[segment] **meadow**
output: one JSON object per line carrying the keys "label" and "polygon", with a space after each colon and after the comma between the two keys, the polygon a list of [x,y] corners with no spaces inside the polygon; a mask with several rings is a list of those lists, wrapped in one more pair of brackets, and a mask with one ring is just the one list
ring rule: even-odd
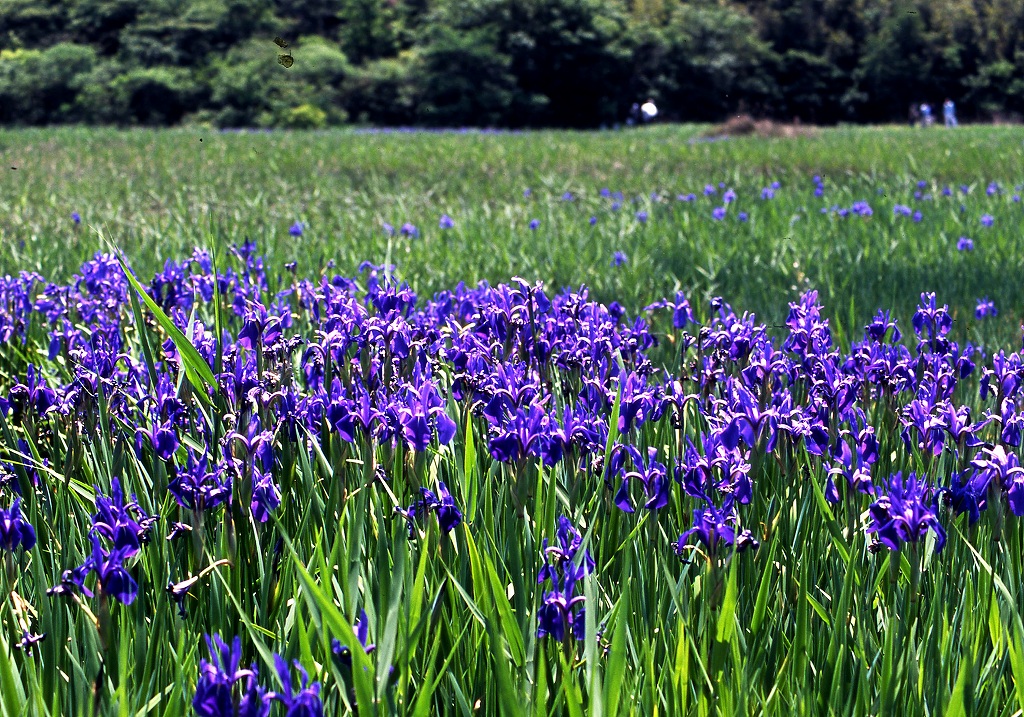
{"label": "meadow", "polygon": [[1017,715],[1024,707],[1024,493],[1021,335],[1024,133],[1015,128],[837,129],[799,140],[698,140],[702,127],[658,127],[639,131],[594,133],[237,133],[60,129],[0,132],[5,171],[0,193],[0,445],[0,716],[18,715],[625,714],[894,714]]}

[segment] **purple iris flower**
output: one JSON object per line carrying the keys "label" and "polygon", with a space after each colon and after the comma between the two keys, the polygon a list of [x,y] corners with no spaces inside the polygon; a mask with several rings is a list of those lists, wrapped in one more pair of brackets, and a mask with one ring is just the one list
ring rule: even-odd
{"label": "purple iris flower", "polygon": [[595,564],[588,550],[584,552],[581,559],[576,558],[583,539],[565,516],[560,516],[556,533],[556,543],[550,545],[546,537],[543,542],[543,555],[545,563],[538,574],[538,585],[550,579],[553,589],[545,593],[537,614],[538,626],[537,637],[542,638],[549,635],[560,642],[569,630],[577,640],[583,639],[585,634],[585,596],[575,595],[576,585],[584,576],[593,572]]}
{"label": "purple iris flower", "polygon": [[916,474],[911,472],[905,481],[901,472],[896,472],[887,483],[888,492],[880,496],[869,508],[870,523],[865,532],[875,535],[874,550],[879,550],[883,546],[893,551],[898,551],[904,543],[917,542],[925,538],[930,528],[936,535],[936,552],[940,552],[946,541],[946,533],[937,517],[937,495],[924,480],[919,480]]}
{"label": "purple iris flower", "polygon": [[737,196],[734,190],[730,188],[725,191],[722,198],[724,203],[727,204],[734,202]]}
{"label": "purple iris flower", "polygon": [[415,537],[415,520],[432,511],[437,517],[439,526],[443,533],[447,533],[460,525],[462,521],[462,516],[444,482],[438,482],[438,495],[424,487],[420,488],[421,498],[413,503],[407,510],[395,510],[405,517],[408,522],[409,539]]}
{"label": "purple iris flower", "polygon": [[399,231],[401,235],[407,237],[414,238],[419,236],[419,231],[417,227],[411,223],[407,222],[401,226]]}
{"label": "purple iris flower", "polygon": [[1024,516],[1024,469],[1020,465],[1017,455],[1011,451],[1007,451],[1001,444],[991,448],[983,448],[970,464],[976,469],[972,480],[978,493],[986,493],[992,484],[1004,491],[1012,513],[1017,516]]}
{"label": "purple iris flower", "polygon": [[76,211],[75,211],[71,213],[71,218],[74,224],[76,225],[80,224],[81,220],[81,218],[80,214]]}
{"label": "purple iris flower", "polygon": [[889,311],[883,311],[879,309],[876,315],[870,324],[865,327],[865,336],[871,340],[880,342],[884,340],[887,332],[892,331],[890,341],[895,344],[900,341],[902,335],[896,324],[895,320],[891,318]]}
{"label": "purple iris flower", "polygon": [[747,222],[748,220],[748,214],[745,212],[739,212],[737,216],[739,221],[742,222]]}
{"label": "purple iris flower", "polygon": [[620,487],[614,498],[615,505],[628,514],[634,512],[629,490],[630,481],[636,480],[642,484],[646,500],[642,506],[648,510],[655,510],[665,507],[668,503],[672,482],[668,479],[665,465],[656,460],[658,449],[654,447],[648,447],[646,460],[634,446],[619,446],[615,448],[628,454],[633,465],[633,471],[622,471]]}
{"label": "purple iris flower", "polygon": [[0,509],[0,549],[13,553],[19,547],[25,551],[31,550],[36,543],[36,535],[33,527],[22,515],[20,509],[21,499],[16,497],[11,506],[7,511]]}
{"label": "purple iris flower", "polygon": [[958,239],[957,246],[958,251],[973,251],[974,247],[974,244],[973,240],[965,236],[963,236]]}
{"label": "purple iris flower", "polygon": [[629,261],[626,254],[620,251],[616,251],[613,255],[611,266],[616,267],[621,266]]}
{"label": "purple iris flower", "polygon": [[638,222],[642,223],[646,223],[648,218],[648,213],[645,211],[638,211],[635,216]]}
{"label": "purple iris flower", "polygon": [[454,227],[454,221],[448,214],[443,214],[439,221],[439,229],[449,229]]}
{"label": "purple iris flower", "polygon": [[204,456],[197,461],[190,448],[185,466],[178,466],[167,486],[169,492],[174,495],[179,505],[201,513],[216,507],[227,502],[231,494],[232,481],[229,472],[222,467],[209,471],[207,458]]}
{"label": "purple iris flower", "polygon": [[596,225],[597,221],[598,221],[596,216],[591,216],[589,220],[589,224],[592,226]]}
{"label": "purple iris flower", "polygon": [[750,530],[738,529],[739,519],[734,509],[734,502],[731,496],[726,496],[722,508],[718,508],[708,499],[705,507],[696,508],[693,512],[693,527],[681,534],[673,546],[673,550],[680,559],[685,558],[691,538],[701,542],[709,553],[715,554],[721,549],[735,547],[736,552],[741,552],[749,548],[757,549],[760,545]]}
{"label": "purple iris flower", "polygon": [[920,340],[930,342],[934,351],[943,352],[949,343],[944,339],[952,327],[952,317],[949,313],[948,306],[937,307],[935,292],[921,293],[921,302],[912,319],[913,328]]}
{"label": "purple iris flower", "polygon": [[300,680],[298,689],[294,688],[288,664],[281,656],[274,655],[275,667],[284,689],[280,692],[272,692],[267,695],[271,700],[280,702],[285,707],[284,717],[323,717],[323,707],[320,695],[321,683],[310,683],[308,674],[298,661],[293,662],[294,667],[298,670]]}
{"label": "purple iris flower", "polygon": [[297,221],[289,228],[289,234],[294,237],[299,237],[303,235],[304,227],[304,223]]}
{"label": "purple iris flower", "polygon": [[724,219],[726,215],[726,209],[724,206],[713,208],[712,214],[712,218],[717,221],[720,221]]}
{"label": "purple iris flower", "polygon": [[988,227],[992,226],[994,222],[994,218],[989,214],[985,214],[981,217],[980,221],[982,225]]}
{"label": "purple iris flower", "polygon": [[993,317],[998,315],[998,311],[993,301],[989,300],[987,296],[978,300],[975,312],[976,319],[982,319],[991,316]]}
{"label": "purple iris flower", "polygon": [[159,519],[159,516],[147,516],[135,500],[126,503],[119,479],[115,477],[112,481],[112,498],[105,497],[96,487],[95,507],[97,512],[92,516],[92,532],[108,540],[116,551],[123,551],[125,558],[134,557],[141,550],[141,545],[149,542],[151,529]]}
{"label": "purple iris flower", "polygon": [[[369,655],[373,653],[375,649],[375,644],[367,644],[369,638],[368,629],[368,620],[364,609],[360,609],[359,617],[352,626],[354,632],[365,654]],[[351,650],[348,645],[343,645],[336,639],[332,639],[332,653],[336,656],[342,664],[351,667],[352,665],[352,655]]]}
{"label": "purple iris flower", "polygon": [[258,674],[255,666],[241,668],[242,651],[240,638],[235,637],[231,645],[225,643],[218,634],[205,637],[211,660],[200,659],[199,676],[192,704],[195,713],[200,717],[268,717],[270,710],[270,698],[265,689],[257,685]]}
{"label": "purple iris flower", "polygon": [[532,230],[537,230],[540,225],[540,221],[537,219],[532,219],[529,223],[529,229]]}
{"label": "purple iris flower", "polygon": [[717,192],[714,186],[709,184],[704,187],[704,195],[707,196],[713,195]]}

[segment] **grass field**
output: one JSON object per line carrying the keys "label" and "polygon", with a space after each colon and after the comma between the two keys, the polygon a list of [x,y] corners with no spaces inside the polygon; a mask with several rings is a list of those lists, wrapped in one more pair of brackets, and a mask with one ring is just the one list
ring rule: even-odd
{"label": "grass field", "polygon": [[[0,388],[0,717],[20,715],[519,715],[1018,715],[1024,707],[1024,422],[1020,324],[1024,313],[1024,132],[1011,128],[831,130],[814,139],[693,141],[699,128],[663,128],[610,134],[236,134],[62,130],[0,132],[0,275]],[[94,254],[117,245],[138,281],[113,257]]]}
{"label": "grass field", "polygon": [[[391,241],[391,255],[401,274],[422,295],[483,279],[496,283],[516,274],[554,288],[586,284],[600,300],[616,300],[634,311],[650,299],[682,287],[698,305],[716,294],[776,325],[799,290],[816,287],[830,316],[846,325],[852,301],[858,326],[884,305],[907,317],[922,290],[939,290],[961,318],[983,294],[1006,308],[1001,321],[1015,331],[1024,297],[1022,282],[1002,280],[1023,270],[1024,204],[1013,204],[1014,187],[1024,182],[1024,132],[1018,128],[966,127],[956,131],[860,128],[828,130],[815,139],[693,142],[699,128],[658,127],[648,131],[593,133],[472,134],[230,133],[179,131],[36,130],[0,133],[5,169],[0,195],[0,271],[34,270],[64,280],[100,247],[94,227],[125,250],[143,269],[152,270],[200,245],[227,245],[253,239],[272,266],[295,260],[304,274],[320,271],[328,260],[343,274],[352,274],[363,260],[383,261],[390,247],[383,225],[415,224],[421,236]],[[820,209],[867,200],[875,213],[869,222],[822,215]],[[711,220],[724,189],[705,199],[703,189],[708,183],[733,188],[738,196],[726,221]],[[922,222],[892,215],[895,203],[922,210]],[[975,239],[975,252],[961,255],[954,246],[961,235]],[[773,201],[762,201],[760,191],[774,180],[782,184]],[[618,211],[599,192],[603,187],[625,196]],[[309,225],[299,241],[289,236],[288,228],[297,220]],[[624,251],[629,262],[612,269],[613,252]],[[823,177],[824,195],[815,198],[812,176]],[[914,201],[920,180],[933,201]],[[438,230],[442,213],[455,220],[452,230]],[[991,228],[978,223],[985,212],[999,218]],[[990,198],[984,190],[997,181],[1003,192]],[[693,192],[699,199],[680,203],[676,196]],[[76,230],[69,217],[74,211],[83,218]],[[941,196],[945,185],[956,190],[953,197]],[[735,220],[741,210],[750,216],[745,224]],[[636,221],[640,210],[648,214],[646,225]],[[965,199],[958,186],[971,187]]]}

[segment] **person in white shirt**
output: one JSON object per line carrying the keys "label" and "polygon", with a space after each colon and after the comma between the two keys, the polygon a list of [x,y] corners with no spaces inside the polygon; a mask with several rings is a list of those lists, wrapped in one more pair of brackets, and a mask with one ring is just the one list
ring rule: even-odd
{"label": "person in white shirt", "polygon": [[649,98],[640,108],[642,117],[645,123],[649,123],[654,120],[658,113],[657,109],[653,102],[653,100]]}

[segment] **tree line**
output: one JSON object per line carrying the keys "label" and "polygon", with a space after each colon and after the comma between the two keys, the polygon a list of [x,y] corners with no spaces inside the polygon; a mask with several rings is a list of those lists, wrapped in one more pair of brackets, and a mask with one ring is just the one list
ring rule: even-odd
{"label": "tree line", "polygon": [[389,125],[529,127],[594,127],[624,122],[633,103],[652,97],[666,119],[715,122],[735,113],[817,123],[906,121],[910,102],[955,100],[961,119],[1015,118],[1024,113],[1024,4],[1017,0],[3,0],[0,4],[0,123],[7,125],[74,123],[154,125],[200,122],[222,127],[317,127],[350,122]]}

